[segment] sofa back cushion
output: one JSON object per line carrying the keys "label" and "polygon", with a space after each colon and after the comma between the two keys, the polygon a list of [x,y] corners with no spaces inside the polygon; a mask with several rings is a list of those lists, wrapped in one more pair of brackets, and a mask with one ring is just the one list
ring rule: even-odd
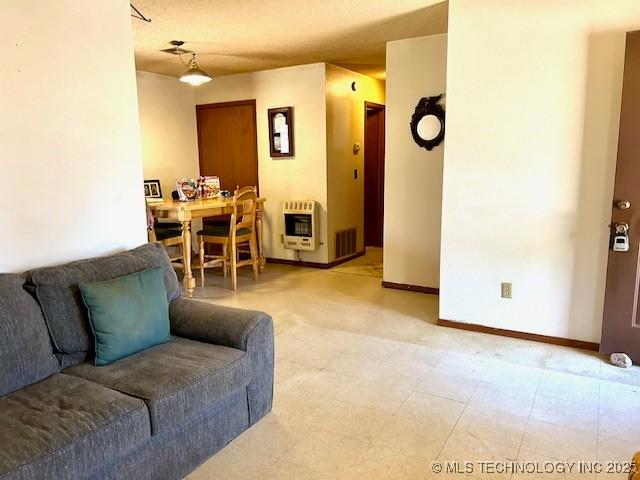
{"label": "sofa back cushion", "polygon": [[60,367],[53,353],[48,331],[39,306],[33,297],[23,287],[26,279],[22,276],[13,274],[0,274],[0,397],[7,394],[39,381],[59,371]]}
{"label": "sofa back cushion", "polygon": [[85,361],[93,350],[93,339],[88,320],[87,310],[83,302],[79,287],[81,283],[109,280],[122,276],[155,267],[162,267],[163,279],[167,294],[168,303],[180,296],[181,290],[176,274],[164,249],[160,244],[148,243],[133,250],[108,256],[82,260],[59,266],[36,269],[28,273],[35,290],[35,294],[42,308],[55,348],[59,355],[63,367],[77,364]]}

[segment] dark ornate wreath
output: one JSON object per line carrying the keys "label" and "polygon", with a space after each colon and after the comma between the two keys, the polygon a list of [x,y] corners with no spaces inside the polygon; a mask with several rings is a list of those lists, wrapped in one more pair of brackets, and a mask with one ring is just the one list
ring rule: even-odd
{"label": "dark ornate wreath", "polygon": [[[416,144],[430,151],[437,146],[443,141],[445,132],[445,112],[443,107],[438,104],[443,95],[424,97],[420,100],[413,113],[410,125],[412,135]],[[440,122],[440,130],[437,136],[431,139],[423,139],[418,133],[418,125],[421,119],[429,115],[434,115]]]}

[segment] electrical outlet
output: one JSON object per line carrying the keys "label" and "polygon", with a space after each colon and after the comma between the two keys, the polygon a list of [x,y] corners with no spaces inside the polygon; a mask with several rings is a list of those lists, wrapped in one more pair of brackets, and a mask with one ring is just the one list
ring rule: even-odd
{"label": "electrical outlet", "polygon": [[512,297],[512,283],[503,283],[505,282],[501,283],[501,296],[502,298],[511,299]]}
{"label": "electrical outlet", "polygon": [[281,243],[284,243],[284,234],[281,234],[281,238],[280,239]]}

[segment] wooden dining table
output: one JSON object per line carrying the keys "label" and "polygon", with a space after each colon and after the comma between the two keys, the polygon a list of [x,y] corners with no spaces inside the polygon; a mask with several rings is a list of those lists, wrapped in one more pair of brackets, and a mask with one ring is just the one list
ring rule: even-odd
{"label": "wooden dining table", "polygon": [[[186,202],[174,200],[148,204],[155,217],[159,218],[176,220],[181,223],[183,246],[183,263],[184,273],[183,284],[188,296],[192,298],[196,283],[192,271],[191,259],[192,255],[192,241],[191,224],[193,219],[219,216],[233,213],[233,198],[216,197],[211,199],[200,199]],[[265,198],[258,198],[255,220],[259,259],[258,263],[260,272],[264,270],[265,261],[263,245],[263,224],[262,217]]]}

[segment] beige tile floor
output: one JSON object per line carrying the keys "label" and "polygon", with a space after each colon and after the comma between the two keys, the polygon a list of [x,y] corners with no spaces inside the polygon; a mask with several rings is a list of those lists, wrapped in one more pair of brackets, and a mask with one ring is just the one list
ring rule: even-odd
{"label": "beige tile floor", "polygon": [[382,278],[383,274],[383,249],[378,247],[367,247],[366,254],[351,261],[335,267],[333,268],[333,272],[374,277]]}
{"label": "beige tile floor", "polygon": [[[215,272],[206,273],[209,286],[196,289],[196,298],[225,305],[264,310],[273,316],[276,329],[276,380],[273,412],[188,476],[189,480],[259,479],[362,480],[476,478],[626,478],[626,474],[576,474],[576,465],[570,475],[481,471],[479,462],[531,461],[545,468],[553,462],[627,461],[640,446],[640,368],[621,370],[609,365],[594,353],[435,326],[439,304],[436,296],[380,288],[380,278],[270,264],[256,284],[248,271],[241,273],[237,294],[227,289],[223,278]],[[432,461],[474,462],[466,474],[434,474],[431,470]]]}

